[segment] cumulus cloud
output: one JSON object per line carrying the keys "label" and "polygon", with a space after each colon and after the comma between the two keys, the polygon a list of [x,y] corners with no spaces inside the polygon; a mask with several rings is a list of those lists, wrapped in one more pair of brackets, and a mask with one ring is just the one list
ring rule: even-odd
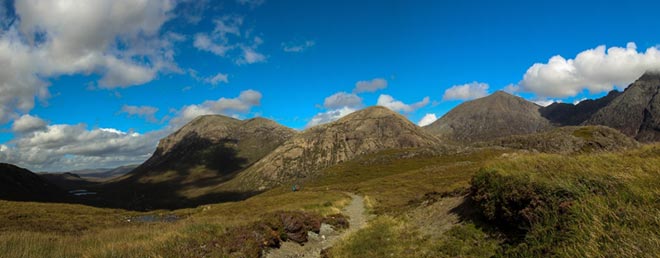
{"label": "cumulus cloud", "polygon": [[385,107],[397,112],[402,112],[409,113],[414,111],[429,104],[430,100],[428,96],[422,100],[418,102],[410,104],[406,104],[401,101],[394,99],[391,95],[381,94],[378,99],[377,105]]}
{"label": "cumulus cloud", "polygon": [[322,124],[331,122],[341,118],[358,110],[350,107],[342,107],[340,108],[331,110],[323,112],[317,114],[310,120],[306,126],[307,128]]}
{"label": "cumulus cloud", "polygon": [[316,42],[311,40],[307,40],[301,43],[299,42],[294,42],[282,43],[282,47],[283,51],[287,52],[291,52],[298,53],[303,52],[308,49],[314,46]]}
{"label": "cumulus cloud", "polygon": [[210,77],[204,79],[204,82],[207,83],[214,85],[216,85],[221,82],[225,83],[229,83],[227,74],[218,73],[214,76]]}
{"label": "cumulus cloud", "polygon": [[200,104],[197,104],[185,106],[178,111],[176,117],[172,119],[170,123],[174,125],[182,125],[190,121],[198,116],[212,114],[218,114],[230,116],[235,116],[249,112],[254,107],[260,105],[262,95],[260,92],[253,90],[245,90],[240,93],[238,97],[234,98],[225,98],[223,97],[217,100],[207,100]]}
{"label": "cumulus cloud", "polygon": [[488,92],[489,85],[485,83],[477,82],[476,81],[471,83],[460,85],[455,85],[444,91],[443,100],[470,100],[487,96]]}
{"label": "cumulus cloud", "polygon": [[340,118],[356,111],[364,106],[362,98],[357,95],[353,93],[342,92],[338,92],[334,94],[325,98],[323,105],[323,107],[326,111],[318,113],[313,117],[311,118],[306,127],[310,127],[334,121]]}
{"label": "cumulus cloud", "polygon": [[502,91],[506,92],[513,95],[514,94],[520,91],[520,86],[515,84],[510,84],[501,89],[503,90]]}
{"label": "cumulus cloud", "polygon": [[437,119],[436,115],[433,113],[428,113],[416,124],[421,127],[428,125],[436,121]]}
{"label": "cumulus cloud", "polygon": [[14,121],[11,128],[13,132],[22,133],[26,133],[35,131],[40,130],[46,128],[47,122],[38,117],[29,115],[30,114],[25,114],[19,118]]}
{"label": "cumulus cloud", "polygon": [[386,85],[388,84],[386,80],[382,78],[376,78],[371,80],[365,81],[359,81],[357,82],[353,91],[355,93],[370,92],[374,92],[378,90],[384,89],[388,86]]}
{"label": "cumulus cloud", "polygon": [[109,167],[142,162],[148,158],[154,151],[159,140],[170,132],[166,130],[155,131],[145,134],[141,134],[134,132],[125,132],[111,128],[100,128],[88,129],[85,124],[70,125],[66,124],[45,125],[37,131],[22,134],[7,144],[0,145],[0,159],[35,171],[57,171],[86,168]]}
{"label": "cumulus cloud", "polygon": [[567,59],[559,55],[551,57],[547,63],[536,63],[527,70],[520,84],[522,90],[532,92],[541,97],[565,97],[574,96],[586,89],[592,93],[606,92],[611,90],[615,87],[623,88],[642,75],[647,70],[660,70],[660,52],[657,47],[651,47],[642,52],[638,52],[636,44],[631,42],[624,47],[613,47],[607,48],[603,45],[579,53],[576,57]]}
{"label": "cumulus cloud", "polygon": [[355,108],[359,108],[362,104],[362,98],[354,94],[349,93],[345,92],[338,92],[324,99],[324,107],[328,109],[340,109],[344,107]]}
{"label": "cumulus cloud", "polygon": [[155,114],[158,110],[158,108],[150,106],[137,106],[123,105],[120,111],[122,113],[126,113],[129,117],[132,116],[137,116],[143,118],[149,122],[150,122],[154,123],[158,121],[155,116]]}
{"label": "cumulus cloud", "polygon": [[16,20],[0,34],[0,64],[3,68],[0,75],[0,123],[4,122],[20,113],[25,113],[33,108],[35,99],[46,100],[49,96],[47,79],[55,76],[77,74],[96,74],[100,76],[98,87],[109,89],[139,85],[152,80],[161,72],[177,72],[178,68],[174,61],[173,45],[181,39],[180,35],[160,32],[162,25],[172,17],[171,12],[175,5],[173,1],[144,0],[146,1],[116,0],[86,1],[79,4],[73,4],[68,1],[50,1],[24,0],[15,2],[15,14],[21,18]]}

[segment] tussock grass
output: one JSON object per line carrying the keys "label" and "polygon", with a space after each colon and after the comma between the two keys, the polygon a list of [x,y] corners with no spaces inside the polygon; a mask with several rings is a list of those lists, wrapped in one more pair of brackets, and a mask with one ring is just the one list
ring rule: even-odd
{"label": "tussock grass", "polygon": [[512,236],[502,250],[502,255],[518,257],[544,256],[565,257],[656,257],[660,252],[660,160],[660,145],[653,145],[626,152],[568,156],[544,154],[517,156],[509,160],[498,160],[487,165],[487,169],[479,173],[473,182],[472,187],[483,214],[500,228],[515,230],[518,236]]}

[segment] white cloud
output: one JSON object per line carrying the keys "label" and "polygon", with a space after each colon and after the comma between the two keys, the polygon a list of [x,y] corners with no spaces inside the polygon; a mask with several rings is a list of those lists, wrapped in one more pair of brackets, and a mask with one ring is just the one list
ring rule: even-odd
{"label": "white cloud", "polygon": [[44,129],[46,128],[47,122],[38,117],[29,115],[30,114],[25,114],[20,117],[13,122],[11,129],[15,132],[22,133],[26,133]]}
{"label": "white cloud", "polygon": [[443,100],[470,100],[487,96],[488,92],[489,85],[487,83],[475,82],[470,83],[461,85],[455,85],[444,91]]}
{"label": "white cloud", "polygon": [[582,98],[580,99],[574,100],[573,105],[576,105],[585,100],[587,100],[587,98]]}
{"label": "white cloud", "polygon": [[216,85],[221,82],[225,83],[229,83],[227,74],[218,73],[214,76],[210,77],[204,79],[204,82],[207,83],[214,85]]}
{"label": "white cloud", "polygon": [[25,113],[33,108],[35,98],[45,101],[49,96],[47,79],[61,75],[84,74],[100,74],[99,87],[110,89],[143,84],[152,80],[161,72],[179,72],[174,60],[173,44],[181,40],[181,36],[171,33],[161,33],[161,26],[172,17],[171,12],[175,5],[173,1],[147,0],[143,1],[121,0],[104,0],[75,3],[63,0],[55,1],[22,0],[15,2],[15,12],[20,18],[0,34],[0,76],[0,123],[4,122],[20,113]]}
{"label": "white cloud", "polygon": [[204,50],[216,54],[216,55],[224,57],[228,51],[234,48],[234,46],[227,45],[223,44],[218,44],[212,41],[209,36],[205,34],[200,33],[195,35],[194,39],[193,46],[201,50]]}
{"label": "white cloud", "polygon": [[308,49],[314,46],[316,41],[308,40],[307,41],[300,43],[291,42],[287,43],[282,43],[282,45],[283,51],[288,52],[292,52],[296,53],[303,52]]}
{"label": "white cloud", "polygon": [[404,112],[409,113],[429,104],[430,100],[428,96],[421,101],[414,103],[410,104],[406,104],[401,101],[395,100],[391,95],[381,94],[378,99],[377,105],[386,107],[394,111],[399,112]]}
{"label": "white cloud", "polygon": [[520,91],[520,86],[516,84],[510,84],[506,86],[501,90],[503,91],[513,95],[514,94]]}
{"label": "white cloud", "polygon": [[11,145],[0,145],[0,160],[22,166],[34,171],[57,171],[86,168],[111,167],[133,163],[140,163],[147,159],[155,150],[158,140],[169,133],[170,128],[143,134],[132,132],[125,132],[112,128],[101,128],[89,129],[83,124],[71,125],[61,124],[43,126],[40,130],[22,134],[10,142]]}
{"label": "white cloud", "polygon": [[158,108],[150,106],[136,106],[124,105],[119,112],[128,114],[130,118],[130,116],[137,116],[143,118],[149,122],[150,122],[154,123],[158,121],[155,116],[155,114],[158,110]]}
{"label": "white cloud", "polygon": [[362,104],[362,98],[361,98],[355,94],[344,92],[338,92],[324,99],[324,107],[328,109],[340,109],[344,107],[355,108],[359,108]]}
{"label": "white cloud", "polygon": [[527,70],[520,84],[522,90],[532,92],[541,97],[565,97],[574,96],[586,89],[592,93],[606,92],[612,90],[615,86],[623,88],[635,80],[648,70],[660,70],[660,52],[657,47],[650,47],[644,52],[638,52],[635,43],[631,42],[624,47],[612,47],[608,49],[603,45],[582,52],[572,59],[567,59],[558,55],[554,56],[546,63],[536,63]]}
{"label": "white cloud", "polygon": [[318,113],[313,117],[311,118],[306,127],[310,127],[334,121],[340,118],[356,111],[364,106],[362,98],[353,93],[342,92],[338,92],[325,98],[323,106],[326,110],[326,111]]}
{"label": "white cloud", "polygon": [[353,91],[354,93],[369,92],[374,92],[378,90],[384,89],[386,88],[388,84],[386,80],[382,78],[377,78],[367,81],[359,81],[357,82]]}
{"label": "white cloud", "polygon": [[356,111],[357,111],[357,109],[349,107],[343,107],[341,108],[327,111],[316,114],[308,123],[306,126],[307,128],[322,124],[331,122],[341,118]]}
{"label": "white cloud", "polygon": [[541,106],[546,107],[556,102],[560,103],[563,101],[559,100],[542,98],[538,98],[536,99],[530,100],[534,103]]}
{"label": "white cloud", "polygon": [[428,125],[436,121],[437,119],[436,115],[432,113],[428,113],[416,124],[421,127]]}
{"label": "white cloud", "polygon": [[240,93],[238,97],[234,98],[225,98],[223,97],[217,100],[207,100],[200,104],[197,104],[185,106],[178,111],[176,117],[169,122],[174,125],[182,125],[201,115],[216,114],[220,114],[229,116],[233,116],[249,112],[254,106],[259,106],[262,96],[260,92],[253,90],[245,90]]}

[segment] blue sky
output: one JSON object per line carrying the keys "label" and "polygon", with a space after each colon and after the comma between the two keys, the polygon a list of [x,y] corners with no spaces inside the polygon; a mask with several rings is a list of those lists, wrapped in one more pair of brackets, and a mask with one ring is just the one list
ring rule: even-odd
{"label": "blue sky", "polygon": [[0,13],[0,64],[12,64],[0,74],[0,154],[0,161],[11,162],[36,170],[65,170],[69,168],[111,166],[140,162],[150,155],[159,139],[199,114],[222,114],[244,119],[260,115],[293,128],[301,129],[332,120],[366,106],[381,104],[405,115],[414,123],[439,117],[461,102],[503,89],[541,104],[557,101],[572,102],[601,96],[615,87],[622,89],[647,69],[660,69],[656,15],[658,4],[653,1],[286,1],[258,0],[202,1],[181,0],[153,1],[105,1],[87,2],[18,0],[1,2]]}

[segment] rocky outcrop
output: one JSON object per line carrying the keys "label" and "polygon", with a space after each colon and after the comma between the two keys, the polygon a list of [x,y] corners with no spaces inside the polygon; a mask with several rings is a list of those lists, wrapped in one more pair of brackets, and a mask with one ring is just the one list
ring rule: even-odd
{"label": "rocky outcrop", "polygon": [[500,137],[515,135],[527,134],[539,132],[552,128],[549,121],[539,113],[540,106],[519,97],[511,95],[502,91],[497,91],[489,96],[474,100],[465,102],[461,104],[430,125],[424,127],[425,131],[435,135],[443,139],[461,143],[466,143],[490,140]]}
{"label": "rocky outcrop", "polygon": [[660,141],[660,72],[647,72],[641,77],[627,88],[623,93],[597,112],[583,124],[590,125],[603,125],[617,129],[629,136],[633,137],[642,142],[647,142]]}

